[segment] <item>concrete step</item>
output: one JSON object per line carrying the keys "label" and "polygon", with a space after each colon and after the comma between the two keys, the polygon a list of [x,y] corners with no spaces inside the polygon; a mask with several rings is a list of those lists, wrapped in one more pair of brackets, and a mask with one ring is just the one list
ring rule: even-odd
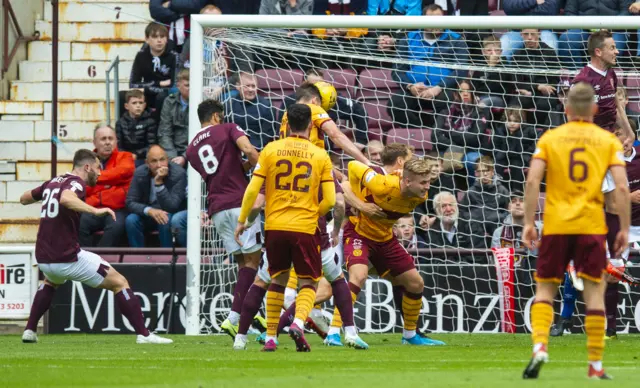
{"label": "concrete step", "polygon": [[0,138],[3,142],[26,141],[34,141],[34,121],[22,121],[3,121],[0,125]]}
{"label": "concrete step", "polygon": [[26,220],[7,220],[0,223],[0,243],[8,244],[10,243],[14,244],[19,243],[24,244],[29,243],[33,243],[36,241],[38,226],[38,219]]}
{"label": "concrete step", "polygon": [[[62,102],[58,104],[58,120],[63,121],[102,121],[106,120],[106,103],[103,97],[102,101],[69,102]],[[44,102],[44,121],[51,121],[51,102]],[[115,125],[115,111],[114,104],[112,101],[111,106],[113,125]]]}
{"label": "concrete step", "polygon": [[[0,160],[9,161],[20,161],[25,160],[26,152],[26,145],[25,141],[17,142],[2,141],[0,144]],[[3,180],[0,176],[0,180]]]}
{"label": "concrete step", "polygon": [[[51,162],[18,162],[16,165],[16,179],[19,181],[23,180],[38,181],[42,182],[51,178]],[[59,175],[68,172],[72,170],[72,163],[66,162],[59,162],[57,165],[57,174]],[[12,182],[5,182],[8,184]]]}
{"label": "concrete step", "polygon": [[40,215],[41,207],[41,203],[36,203],[29,205],[22,205],[18,202],[4,202],[0,204],[0,223],[5,222],[9,220],[38,220]]}
{"label": "concrete step", "polygon": [[[59,18],[60,22],[130,22],[151,21],[148,4],[144,4],[134,1],[127,3],[123,2],[113,3],[109,2],[95,3],[80,3],[78,2],[59,4]],[[50,3],[45,3],[44,10],[44,20],[52,22],[53,8]]]}
{"label": "concrete step", "polygon": [[109,42],[99,43],[75,43],[71,43],[71,60],[75,61],[88,60],[107,61],[112,62],[118,55],[121,61],[133,61],[136,55],[142,47],[142,44],[138,42],[132,43],[113,43]]}
{"label": "concrete step", "polygon": [[[75,121],[59,121],[57,135],[60,141],[64,142],[75,141],[92,141],[94,127],[101,121],[91,121],[87,122]],[[34,140],[39,141],[48,141],[51,137],[51,121],[36,121],[34,131]]]}
{"label": "concrete step", "polygon": [[[102,100],[106,99],[106,87],[104,82],[58,82],[58,97],[59,101],[89,101]],[[51,82],[33,82],[13,81],[10,88],[11,94],[11,99],[15,101],[51,101]],[[120,83],[119,90],[129,90],[129,83]],[[112,94],[114,89],[111,87]]]}
{"label": "concrete step", "polygon": [[[28,46],[28,53],[27,58],[31,61],[52,61],[52,41],[43,41],[39,40],[37,41],[29,42],[27,48]],[[71,42],[59,42],[58,49],[58,56],[59,61],[67,61],[71,59]]]}
{"label": "concrete step", "polygon": [[36,115],[43,114],[44,110],[44,104],[41,102],[31,102],[9,101],[0,101],[0,115],[10,114],[15,115],[25,115],[29,114]]}
{"label": "concrete step", "polygon": [[6,114],[8,115],[4,115],[0,116],[0,121],[33,121],[44,120],[44,116],[42,115],[22,115],[18,114],[16,115],[10,114]]}
{"label": "concrete step", "polygon": [[25,191],[34,189],[42,184],[43,180],[32,181],[28,180],[18,180],[10,182],[6,182],[6,202],[20,202],[20,197]]}
{"label": "concrete step", "polygon": [[[41,142],[29,142],[23,143],[25,146],[25,157],[20,161],[51,161],[51,142],[45,141]],[[72,161],[74,153],[79,149],[94,149],[92,142],[66,142],[57,146],[57,160],[67,162]],[[12,144],[10,143],[0,143],[1,144]]]}
{"label": "concrete step", "polygon": [[[106,23],[102,22],[86,23],[78,22],[80,23],[59,23],[59,40],[67,42],[115,42],[113,41],[142,42],[144,39],[144,31],[149,22],[139,23]],[[40,40],[52,40],[52,23],[47,21],[36,21],[35,25],[35,29],[40,32]]]}
{"label": "concrete step", "polygon": [[15,174],[16,172],[16,162],[0,161],[0,174]]}
{"label": "concrete step", "polygon": [[[104,81],[106,78],[106,71],[110,66],[112,62],[102,61],[62,61],[58,69],[58,81]],[[30,61],[22,61],[19,65],[20,75],[19,80],[32,82],[47,81],[52,81],[52,62]],[[133,61],[121,61],[119,67],[119,81],[128,83],[130,73]],[[115,76],[112,70],[110,78],[113,82]]]}

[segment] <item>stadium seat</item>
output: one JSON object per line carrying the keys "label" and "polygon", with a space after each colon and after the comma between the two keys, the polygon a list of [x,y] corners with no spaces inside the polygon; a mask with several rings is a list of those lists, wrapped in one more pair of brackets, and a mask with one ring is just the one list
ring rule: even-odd
{"label": "stadium seat", "polygon": [[[172,256],[170,255],[124,255],[122,263],[137,264],[168,264],[171,262]],[[179,256],[177,263],[180,264],[185,264],[186,260],[185,256]]]}
{"label": "stadium seat", "polygon": [[361,99],[359,100],[363,105],[368,117],[368,126],[371,131],[372,128],[378,128],[385,132],[393,126],[393,122],[387,111],[387,100],[369,100]]}
{"label": "stadium seat", "polygon": [[324,70],[325,78],[328,82],[332,83],[336,90],[345,97],[355,98],[355,94],[357,78],[357,73],[353,70],[331,69],[327,69],[329,70]]}
{"label": "stadium seat", "polygon": [[259,94],[265,96],[272,98],[281,98],[294,92],[295,88],[302,83],[304,76],[303,72],[299,70],[273,69],[261,69],[256,72]]}
{"label": "stadium seat", "polygon": [[627,94],[629,99],[633,101],[634,100],[639,100],[640,98],[640,77],[632,76],[631,76],[627,78],[626,82]]}
{"label": "stadium seat", "polygon": [[109,263],[120,263],[121,257],[121,255],[100,255],[102,259]]}
{"label": "stadium seat", "polygon": [[427,128],[392,128],[387,135],[387,143],[398,142],[403,143],[407,143],[415,148],[416,151],[421,154],[431,151],[433,148],[431,141],[431,129]]}
{"label": "stadium seat", "polygon": [[356,96],[359,99],[389,99],[392,94],[398,94],[402,88],[393,80],[391,70],[365,69],[358,75],[358,82],[359,88],[357,89]]}

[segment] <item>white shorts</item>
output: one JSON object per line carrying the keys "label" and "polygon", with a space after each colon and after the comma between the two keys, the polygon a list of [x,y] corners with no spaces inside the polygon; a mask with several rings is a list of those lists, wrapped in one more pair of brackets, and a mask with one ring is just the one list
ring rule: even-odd
{"label": "white shorts", "polygon": [[[329,282],[333,282],[342,272],[341,267],[336,263],[335,258],[336,252],[335,248],[331,247],[321,252],[323,269],[323,275]],[[271,284],[271,277],[268,270],[268,261],[266,252],[264,252],[262,258],[260,266],[257,274],[260,279],[267,284]]]}
{"label": "white shorts", "polygon": [[234,208],[221,211],[214,214],[212,218],[216,232],[221,239],[227,254],[252,253],[262,248],[262,244],[257,241],[256,236],[261,233],[261,216],[259,215],[252,226],[245,230],[240,238],[243,244],[242,248],[235,240],[234,233],[237,225],[237,221],[240,213],[240,208]]}
{"label": "white shorts", "polygon": [[107,270],[111,267],[109,263],[105,261],[98,255],[81,249],[77,256],[79,260],[69,263],[48,263],[38,264],[39,269],[43,272],[48,281],[56,285],[64,284],[68,280],[77,281],[91,287],[96,288],[101,285],[105,278]]}

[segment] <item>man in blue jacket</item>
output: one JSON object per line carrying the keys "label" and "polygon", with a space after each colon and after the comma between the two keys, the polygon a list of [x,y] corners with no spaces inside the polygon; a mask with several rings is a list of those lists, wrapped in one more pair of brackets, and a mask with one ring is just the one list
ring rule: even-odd
{"label": "man in blue jacket", "polygon": [[[431,66],[427,64],[398,64],[393,74],[394,80],[400,84],[404,93],[393,95],[389,102],[388,111],[396,125],[411,126],[421,128],[433,126],[434,120],[432,111],[439,111],[447,108],[447,102],[454,100],[448,97],[450,91],[456,87],[456,80],[464,78],[467,74],[466,70]],[[450,30],[429,29],[408,32],[407,39],[399,39],[395,46],[397,55],[412,61],[421,61],[459,65],[466,65],[469,61],[469,54],[467,46],[461,35]],[[444,11],[437,3],[426,7],[424,14],[428,16],[444,16]]]}

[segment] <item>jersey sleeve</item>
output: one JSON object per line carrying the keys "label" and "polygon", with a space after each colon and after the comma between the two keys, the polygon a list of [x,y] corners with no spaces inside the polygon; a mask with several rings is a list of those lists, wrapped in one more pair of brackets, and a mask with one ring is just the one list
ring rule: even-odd
{"label": "jersey sleeve", "polygon": [[390,176],[379,174],[368,166],[358,161],[351,161],[348,166],[349,174],[349,180],[354,190],[360,190],[360,187],[354,187],[354,183],[358,182],[363,186],[370,190],[375,195],[383,195],[389,192],[392,188],[389,184],[388,178]]}
{"label": "jersey sleeve", "polygon": [[32,198],[37,201],[38,201],[42,200],[43,196],[43,193],[48,183],[48,182],[49,181],[45,182],[41,185],[35,188],[31,191]]}
{"label": "jersey sleeve", "polygon": [[280,139],[286,138],[287,132],[287,122],[288,124],[287,112],[285,112],[282,118],[281,124],[279,132]]}
{"label": "jersey sleeve", "polygon": [[313,105],[312,110],[312,121],[313,123],[317,128],[321,128],[323,124],[331,119],[327,112],[321,107]]}
{"label": "jersey sleeve", "polygon": [[533,158],[541,159],[542,160],[546,162],[548,161],[547,140],[547,138],[544,134],[540,139],[536,145],[536,148],[533,154]]}
{"label": "jersey sleeve", "polygon": [[241,137],[244,136],[248,136],[244,130],[238,125],[232,124],[231,125],[230,123],[228,132],[231,139],[235,142]]}
{"label": "jersey sleeve", "polygon": [[616,166],[614,165],[622,166],[626,166],[624,159],[623,161],[624,153],[623,148],[621,143],[617,139],[611,140],[611,150],[610,155],[609,166]]}
{"label": "jersey sleeve", "polygon": [[608,170],[603,181],[601,191],[605,194],[611,192],[615,190],[615,184],[612,175]]}
{"label": "jersey sleeve", "polygon": [[261,177],[266,179],[266,178],[268,171],[268,147],[269,149],[268,145],[259,155],[258,161],[254,169],[253,174],[253,175]]}
{"label": "jersey sleeve", "polygon": [[325,156],[323,159],[322,166],[322,170],[321,183],[326,182],[334,182],[333,172],[332,174],[333,166],[330,157],[325,152]]}

